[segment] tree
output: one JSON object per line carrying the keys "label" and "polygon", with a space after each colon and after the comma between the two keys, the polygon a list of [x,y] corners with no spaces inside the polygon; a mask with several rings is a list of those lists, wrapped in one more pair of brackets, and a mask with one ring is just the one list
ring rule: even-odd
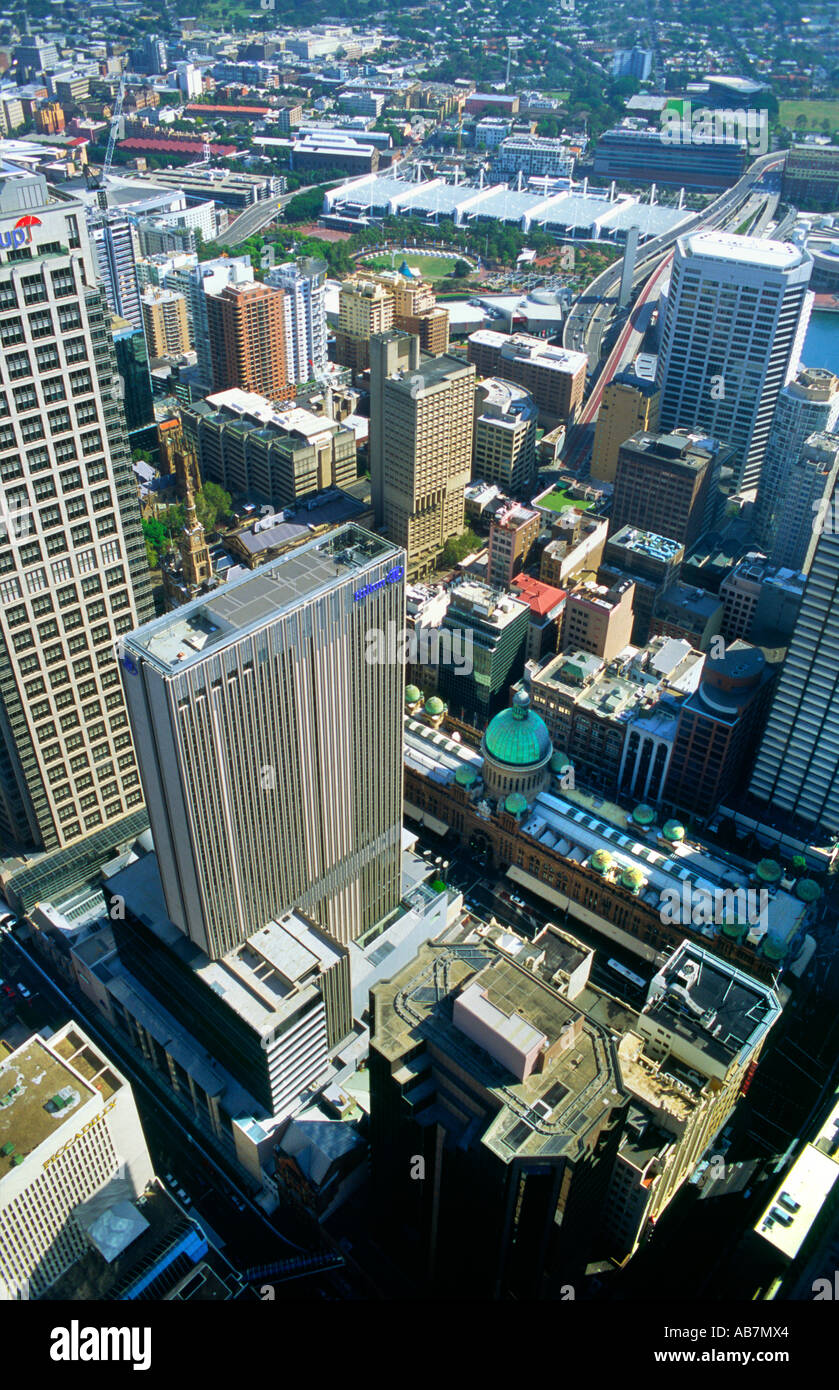
{"label": "tree", "polygon": [[448,540],[440,555],[440,565],[445,568],[452,567],[464,559],[469,555],[483,548],[484,543],[472,530],[468,529],[463,533]]}
{"label": "tree", "polygon": [[196,513],[199,521],[204,528],[205,532],[210,533],[215,530],[219,517],[229,515],[232,503],[231,495],[218,485],[212,482],[206,482],[196,497]]}
{"label": "tree", "polygon": [[470,275],[472,268],[468,262],[458,257],[455,263],[452,273],[453,278],[465,278]]}

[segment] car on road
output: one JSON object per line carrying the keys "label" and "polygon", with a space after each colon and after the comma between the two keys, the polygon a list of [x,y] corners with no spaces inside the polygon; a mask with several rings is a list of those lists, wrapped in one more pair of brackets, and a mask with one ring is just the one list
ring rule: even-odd
{"label": "car on road", "polygon": [[18,990],[21,997],[25,1000],[31,999],[32,995],[30,990],[26,986],[19,982],[18,986]]}
{"label": "car on road", "polygon": [[3,982],[2,989],[6,997],[11,999],[16,997],[16,991],[10,984]]}

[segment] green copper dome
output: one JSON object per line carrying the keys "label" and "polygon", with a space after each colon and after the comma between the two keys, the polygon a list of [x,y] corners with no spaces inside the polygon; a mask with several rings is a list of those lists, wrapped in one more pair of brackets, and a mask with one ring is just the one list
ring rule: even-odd
{"label": "green copper dome", "polygon": [[803,902],[808,903],[814,903],[821,897],[821,889],[818,883],[812,879],[808,878],[802,878],[797,883],[795,889],[796,896]]}
{"label": "green copper dome", "polygon": [[418,703],[422,698],[422,693],[416,685],[409,684],[405,690],[405,704],[411,705]]}
{"label": "green copper dome", "polygon": [[589,860],[590,866],[598,873],[605,874],[611,866],[613,861],[610,853],[604,849],[598,849],[594,851]]}
{"label": "green copper dome", "polygon": [[746,936],[748,929],[748,924],[735,919],[729,921],[725,921],[722,925],[721,930],[723,935],[740,942]]}
{"label": "green copper dome", "polygon": [[530,708],[530,698],[526,691],[517,691],[510,708],[499,713],[490,722],[484,736],[484,745],[487,753],[498,762],[511,766],[522,767],[539,764],[550,755],[552,746],[548,729],[540,716]]}
{"label": "green copper dome", "polygon": [[475,784],[478,778],[478,774],[472,766],[462,766],[455,772],[455,781],[459,786],[469,787]]}
{"label": "green copper dome", "polygon": [[674,843],[683,841],[685,834],[684,826],[674,820],[668,820],[664,825],[662,829],[662,834],[665,839]]}
{"label": "green copper dome", "polygon": [[644,876],[641,870],[635,867],[627,867],[621,874],[620,883],[637,895],[644,883]]}
{"label": "green copper dome", "polygon": [[446,705],[440,697],[435,695],[430,697],[426,702],[424,708],[426,713],[433,718],[443,714],[446,709]]}
{"label": "green copper dome", "polygon": [[553,773],[560,775],[569,769],[573,769],[573,765],[568,755],[557,750],[552,757],[550,766]]}
{"label": "green copper dome", "polygon": [[506,797],[504,805],[507,812],[513,815],[520,815],[527,809],[528,805],[527,799],[520,793],[511,793]]}
{"label": "green copper dome", "polygon": [[655,820],[655,813],[653,808],[645,804],[639,804],[634,810],[632,814],[632,818],[635,823],[642,826],[648,826]]}
{"label": "green copper dome", "polygon": [[760,860],[756,867],[756,874],[763,882],[770,883],[774,883],[779,881],[782,875],[782,871],[780,865],[774,860],[769,858],[765,858]]}

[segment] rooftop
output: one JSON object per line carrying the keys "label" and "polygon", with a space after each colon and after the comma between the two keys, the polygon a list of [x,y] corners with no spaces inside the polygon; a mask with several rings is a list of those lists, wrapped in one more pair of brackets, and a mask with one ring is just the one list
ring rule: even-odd
{"label": "rooftop", "polygon": [[131,674],[137,660],[149,663],[166,676],[198,662],[209,649],[217,653],[246,634],[260,629],[297,604],[310,599],[350,577],[355,582],[386,557],[392,556],[397,563],[402,552],[389,542],[351,523],[341,528],[277,558],[253,572],[231,581],[208,597],[200,597],[135,630],[123,639],[123,664]]}
{"label": "rooftop", "polygon": [[82,1126],[77,1122],[80,1111],[95,1097],[106,1099],[122,1087],[122,1082],[89,1041],[70,1025],[53,1045],[35,1035],[5,1059],[0,1067],[0,1151],[13,1146],[0,1156],[0,1182],[9,1170],[16,1156],[26,1157],[59,1132],[68,1120],[73,1133]]}
{"label": "rooftop", "polygon": [[738,264],[746,264],[768,270],[783,272],[797,268],[805,264],[809,258],[807,253],[791,243],[713,231],[692,233],[680,239],[677,244],[686,256],[701,256],[715,260]]}
{"label": "rooftop", "polygon": [[[427,944],[393,979],[375,986],[375,1046],[394,1062],[402,1056],[405,1080],[415,1065],[418,1043],[432,1044],[434,1055],[451,1058],[487,1091],[498,1111],[482,1134],[482,1142],[507,1164],[515,1157],[554,1157],[576,1153],[586,1134],[602,1120],[605,1105],[620,1105],[624,1098],[608,1034],[529,970],[513,961],[489,940],[472,943]],[[482,1016],[468,1032],[456,1022],[456,1003],[471,985],[477,986],[466,998],[480,997]],[[561,1044],[550,1061],[541,1063],[545,1045]],[[543,1070],[520,1065],[524,1050]],[[522,1080],[502,1058],[506,1056],[524,1074]],[[461,1006],[461,1021],[469,1026],[468,1007]],[[465,1134],[470,1122],[464,1117],[461,1128]],[[453,1122],[447,1109],[447,1128]]]}

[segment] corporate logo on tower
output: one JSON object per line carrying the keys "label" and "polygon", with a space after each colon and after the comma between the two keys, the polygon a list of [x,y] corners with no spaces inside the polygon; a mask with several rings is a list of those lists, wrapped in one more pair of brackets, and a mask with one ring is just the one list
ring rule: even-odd
{"label": "corporate logo on tower", "polygon": [[41,226],[41,220],[33,215],[23,215],[10,230],[0,231],[0,248],[7,249],[17,249],[24,245],[31,243],[32,237],[31,230],[32,226]]}

